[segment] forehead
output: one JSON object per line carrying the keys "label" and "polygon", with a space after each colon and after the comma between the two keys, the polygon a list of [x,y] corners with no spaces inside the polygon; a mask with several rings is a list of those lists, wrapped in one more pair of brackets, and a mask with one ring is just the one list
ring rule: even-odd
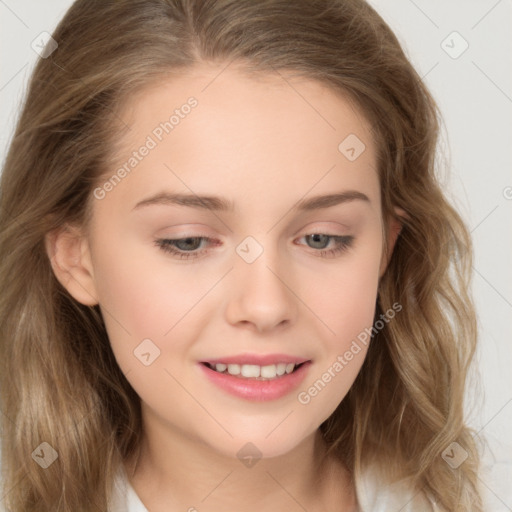
{"label": "forehead", "polygon": [[322,83],[281,71],[265,73],[248,73],[245,69],[234,65],[206,64],[173,73],[145,88],[129,99],[121,109],[120,118],[129,128],[122,137],[123,149],[116,154],[116,166],[126,164],[136,150],[146,144],[152,146],[144,157],[137,161],[134,169],[112,196],[124,197],[134,201],[144,194],[154,193],[165,187],[172,190],[229,196],[230,188],[234,196],[245,195],[244,199],[271,199],[280,193],[293,193],[299,199],[311,190],[317,194],[337,188],[360,189],[369,196],[378,196],[378,181],[375,165],[375,147],[370,125],[348,95],[336,92]]}
{"label": "forehead", "polygon": [[369,126],[362,113],[351,99],[349,93],[340,89],[336,90],[325,83],[317,81],[288,70],[262,71],[254,71],[240,64],[224,64],[204,63],[193,67],[177,69],[143,88],[133,95],[125,102],[121,117],[129,119],[135,117],[140,121],[149,117],[156,113],[161,117],[183,104],[191,96],[195,96],[202,106],[202,110],[235,106],[248,110],[254,107],[263,115],[269,114],[263,107],[276,109],[271,117],[277,118],[282,110],[286,109],[290,113],[303,116],[305,121],[316,123],[322,122],[333,130],[337,129],[336,116],[343,112],[343,119],[353,124]]}
{"label": "forehead", "polygon": [[[200,107],[194,110],[194,117],[207,121],[215,117],[235,127],[237,121],[244,120],[247,127],[258,128],[258,121],[262,121],[270,134],[273,127],[279,128],[288,120],[287,132],[291,135],[306,136],[316,130],[337,132],[340,137],[348,126],[352,128],[369,144],[373,142],[370,125],[347,91],[335,90],[326,84],[287,70],[277,70],[273,72],[253,71],[240,64],[221,64],[205,63],[189,68],[179,69],[146,86],[130,97],[123,105],[120,118],[132,128],[131,123],[135,122],[140,131],[144,128],[148,131],[158,121],[166,120],[192,97],[196,98]],[[296,130],[292,130],[293,121],[301,117],[302,123]]]}

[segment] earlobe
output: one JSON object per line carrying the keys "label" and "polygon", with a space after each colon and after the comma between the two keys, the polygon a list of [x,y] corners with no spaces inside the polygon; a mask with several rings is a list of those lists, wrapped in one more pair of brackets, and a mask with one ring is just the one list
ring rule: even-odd
{"label": "earlobe", "polygon": [[57,279],[73,298],[82,304],[92,306],[98,304],[91,258],[88,241],[78,228],[67,225],[47,234],[45,238],[46,250],[54,273]]}

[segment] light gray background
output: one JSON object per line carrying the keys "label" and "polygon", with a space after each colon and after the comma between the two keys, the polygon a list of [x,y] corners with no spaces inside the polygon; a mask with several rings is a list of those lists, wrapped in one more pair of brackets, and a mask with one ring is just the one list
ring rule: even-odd
{"label": "light gray background", "polygon": [[[512,0],[370,0],[372,4],[394,30],[411,60],[437,100],[444,117],[442,149],[448,160],[449,172],[444,173],[442,178],[446,192],[468,223],[475,242],[475,253],[473,291],[479,317],[481,342],[478,354],[478,367],[480,374],[480,389],[474,387],[468,390],[468,404],[476,403],[473,413],[468,406],[468,421],[476,430],[501,443],[497,456],[510,464],[512,448],[512,321],[512,171],[512,75],[511,71],[512,41]],[[68,0],[0,0],[0,123],[0,161],[4,161],[6,151],[29,75],[38,56],[31,47],[32,41],[43,31],[51,32],[72,2]],[[512,511],[510,483],[503,478],[501,482],[488,480],[484,482],[496,499],[492,506],[495,511]],[[453,59],[463,47],[465,40],[469,46],[465,52]]]}

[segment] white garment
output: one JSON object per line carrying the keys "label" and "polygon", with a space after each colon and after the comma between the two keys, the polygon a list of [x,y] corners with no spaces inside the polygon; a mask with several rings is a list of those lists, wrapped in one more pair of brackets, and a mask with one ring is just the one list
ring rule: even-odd
{"label": "white garment", "polygon": [[146,508],[141,501],[126,477],[126,474],[123,469],[119,474],[114,486],[114,492],[113,501],[107,512],[148,512]]}
{"label": "white garment", "polygon": [[[359,512],[435,512],[439,511],[435,504],[430,503],[421,493],[414,495],[406,478],[388,485],[378,481],[377,473],[367,470],[360,481],[356,481],[356,492],[359,505]],[[487,436],[488,443],[481,457],[482,464],[480,478],[480,490],[486,512],[507,512],[511,510],[512,506],[512,448],[498,441],[494,438]],[[139,498],[127,479],[123,469],[116,480],[114,501],[108,512],[149,512]]]}

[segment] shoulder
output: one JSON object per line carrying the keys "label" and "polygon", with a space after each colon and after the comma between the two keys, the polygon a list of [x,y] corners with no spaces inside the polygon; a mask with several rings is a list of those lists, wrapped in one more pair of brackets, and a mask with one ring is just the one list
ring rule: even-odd
{"label": "shoulder", "polygon": [[[407,478],[391,482],[385,479],[376,466],[369,466],[356,482],[357,496],[361,512],[387,512],[391,510],[399,510],[403,512],[440,512],[441,510],[422,493],[414,490],[411,481]],[[510,485],[512,481],[512,446],[501,442],[492,436],[487,435],[483,440],[483,446],[480,453],[481,465],[479,476],[479,489],[485,510],[501,510],[504,504],[512,506],[512,489]]]}
{"label": "shoulder", "polygon": [[384,478],[382,474],[377,468],[377,466],[370,466],[364,471],[359,479],[356,479],[356,490],[359,507],[360,512],[388,512],[391,510],[399,510],[402,512],[436,512],[439,510],[434,503],[430,502],[423,493],[414,490],[409,479],[407,478],[395,481],[390,481]]}

